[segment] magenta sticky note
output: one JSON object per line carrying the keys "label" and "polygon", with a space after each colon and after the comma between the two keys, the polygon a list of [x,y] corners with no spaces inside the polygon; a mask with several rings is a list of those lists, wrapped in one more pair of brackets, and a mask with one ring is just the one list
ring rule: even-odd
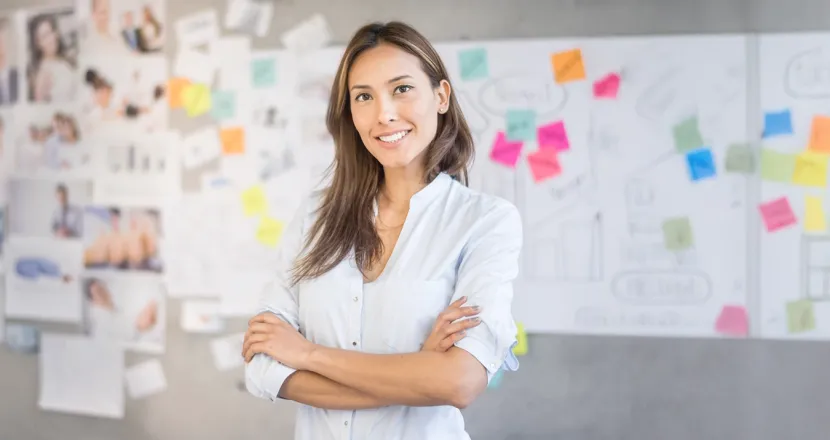
{"label": "magenta sticky note", "polygon": [[523,141],[508,141],[504,132],[500,131],[497,135],[492,147],[490,155],[491,160],[510,167],[514,169],[522,152],[523,145]]}
{"label": "magenta sticky note", "polygon": [[610,73],[594,82],[593,89],[594,97],[598,99],[616,99],[620,85],[621,79],[619,74],[615,73]]}
{"label": "magenta sticky note", "polygon": [[536,184],[542,181],[559,175],[562,171],[556,150],[548,148],[540,149],[528,155],[528,162]]}
{"label": "magenta sticky note", "polygon": [[715,329],[718,333],[733,336],[746,336],[748,333],[748,319],[745,307],[737,305],[725,305],[718,316],[715,323]]}
{"label": "magenta sticky note", "polygon": [[540,148],[550,148],[556,151],[564,151],[570,148],[569,140],[565,126],[564,121],[557,121],[538,127],[537,132],[537,141]]}
{"label": "magenta sticky note", "polygon": [[797,224],[797,219],[786,196],[776,199],[760,204],[759,209],[761,216],[768,232],[774,232],[783,228]]}

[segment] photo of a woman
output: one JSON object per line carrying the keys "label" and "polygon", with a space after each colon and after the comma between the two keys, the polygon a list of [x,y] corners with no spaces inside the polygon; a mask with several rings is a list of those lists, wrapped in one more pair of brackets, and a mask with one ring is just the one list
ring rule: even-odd
{"label": "photo of a woman", "polygon": [[48,106],[50,107],[30,108],[22,113],[21,124],[15,139],[15,174],[26,176],[60,174],[64,175],[81,176],[92,168],[92,157],[83,140],[84,140],[75,110],[66,106]]}
{"label": "photo of a woman", "polygon": [[76,68],[77,52],[77,33],[72,25],[73,15],[71,8],[55,12],[43,13],[35,15],[28,20],[28,39],[29,63],[27,67],[27,75],[29,87],[29,102],[42,103],[66,102],[75,100],[78,86],[78,81]]}

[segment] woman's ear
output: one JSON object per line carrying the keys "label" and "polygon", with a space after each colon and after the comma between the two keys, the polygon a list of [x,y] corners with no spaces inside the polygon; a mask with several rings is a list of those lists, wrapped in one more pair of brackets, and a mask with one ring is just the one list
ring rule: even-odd
{"label": "woman's ear", "polygon": [[452,94],[451,86],[447,80],[441,80],[436,90],[438,101],[438,112],[442,114],[446,113],[449,107],[451,92]]}

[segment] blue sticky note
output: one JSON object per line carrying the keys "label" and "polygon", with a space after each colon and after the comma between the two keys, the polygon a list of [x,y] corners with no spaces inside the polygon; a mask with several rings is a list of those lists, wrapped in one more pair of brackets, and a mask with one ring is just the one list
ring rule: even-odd
{"label": "blue sticky note", "polygon": [[536,134],[536,126],[535,122],[536,118],[535,111],[531,110],[508,110],[506,114],[506,136],[508,141],[531,141],[535,140]]}
{"label": "blue sticky note", "polygon": [[265,88],[274,87],[277,81],[276,64],[276,60],[273,58],[259,58],[251,61],[251,67],[252,83],[254,88]]}
{"label": "blue sticky note", "polygon": [[461,77],[463,81],[482,79],[488,77],[489,73],[487,54],[486,49],[482,48],[478,48],[474,49],[469,49],[460,51],[459,56],[459,61],[461,73]]}
{"label": "blue sticky note", "polygon": [[211,114],[216,121],[221,121],[234,118],[236,113],[236,101],[234,92],[226,91],[213,91],[211,98]]}
{"label": "blue sticky note", "polygon": [[701,149],[689,151],[686,155],[687,164],[691,180],[696,181],[716,176],[716,171],[715,162],[711,150],[708,148],[703,148]]}
{"label": "blue sticky note", "polygon": [[489,389],[495,389],[499,387],[503,378],[503,369],[499,369],[493,376],[490,381],[487,387]]}
{"label": "blue sticky note", "polygon": [[764,116],[764,126],[763,137],[766,138],[775,136],[788,135],[793,134],[792,119],[790,110],[786,109],[778,112],[766,112]]}

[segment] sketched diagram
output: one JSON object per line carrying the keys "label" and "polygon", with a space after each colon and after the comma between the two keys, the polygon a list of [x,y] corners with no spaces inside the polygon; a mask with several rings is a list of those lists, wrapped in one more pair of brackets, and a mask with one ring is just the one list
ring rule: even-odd
{"label": "sketched diagram", "polygon": [[802,294],[803,298],[818,302],[830,301],[830,237],[803,236],[801,242],[801,256]]}
{"label": "sketched diagram", "polygon": [[531,230],[526,245],[526,262],[523,266],[524,275],[530,281],[583,282],[595,282],[603,279],[603,218],[601,213],[596,213],[587,218],[577,218],[561,222],[556,227],[548,227],[546,231]]}

